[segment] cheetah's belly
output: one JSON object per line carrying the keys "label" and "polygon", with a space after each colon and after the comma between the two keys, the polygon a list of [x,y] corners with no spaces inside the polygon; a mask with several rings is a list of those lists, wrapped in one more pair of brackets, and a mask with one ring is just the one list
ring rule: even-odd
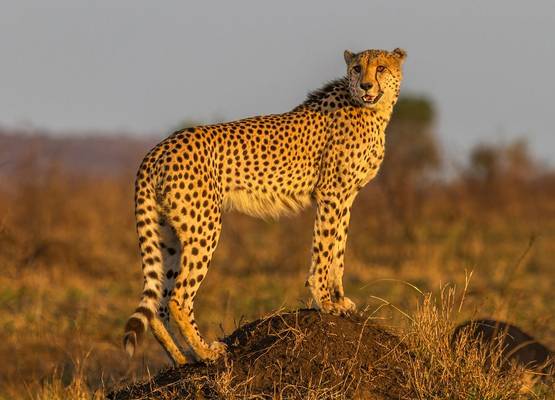
{"label": "cheetah's belly", "polygon": [[232,190],[225,195],[223,203],[226,210],[233,209],[251,216],[265,218],[277,218],[284,215],[294,215],[311,204],[311,198],[309,193],[304,193],[292,195],[287,195],[279,193],[266,192],[241,190]]}

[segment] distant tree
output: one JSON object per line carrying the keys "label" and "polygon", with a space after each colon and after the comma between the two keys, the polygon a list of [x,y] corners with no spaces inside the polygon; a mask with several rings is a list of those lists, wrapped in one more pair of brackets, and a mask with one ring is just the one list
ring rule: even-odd
{"label": "distant tree", "polygon": [[534,181],[542,176],[543,171],[540,165],[531,155],[526,139],[518,139],[506,144],[480,144],[474,147],[470,152],[468,165],[462,176],[466,189],[479,199],[481,208],[486,206],[498,208],[504,205],[526,204],[521,201],[523,195],[529,194]]}
{"label": "distant tree", "polygon": [[488,144],[479,144],[472,149],[469,156],[470,160],[469,167],[467,171],[467,176],[474,180],[485,182],[493,182],[500,173],[501,167],[501,161],[502,155],[500,149]]}
{"label": "distant tree", "polygon": [[513,179],[524,181],[528,181],[536,177],[540,171],[541,167],[540,166],[531,153],[526,139],[520,138],[508,144],[505,149],[505,166],[507,174]]}
{"label": "distant tree", "polygon": [[435,110],[433,104],[428,98],[419,96],[406,96],[399,99],[386,132],[386,148],[384,161],[377,181],[382,187],[390,205],[390,210],[398,221],[403,224],[408,237],[414,237],[414,219],[419,210],[421,201],[419,192],[439,170],[441,166],[440,148],[435,132]]}
{"label": "distant tree", "polygon": [[494,184],[504,184],[508,181],[527,181],[533,179],[538,173],[540,168],[538,164],[530,153],[528,144],[525,139],[519,138],[507,144],[503,145],[486,144],[482,143],[477,145],[471,150],[468,168],[465,172],[466,178],[489,185]]}
{"label": "distant tree", "polygon": [[433,104],[430,100],[424,97],[401,97],[396,106],[386,133],[386,154],[381,174],[387,180],[400,181],[404,184],[416,184],[438,170],[441,164],[440,150],[434,130],[434,125],[436,116]]}

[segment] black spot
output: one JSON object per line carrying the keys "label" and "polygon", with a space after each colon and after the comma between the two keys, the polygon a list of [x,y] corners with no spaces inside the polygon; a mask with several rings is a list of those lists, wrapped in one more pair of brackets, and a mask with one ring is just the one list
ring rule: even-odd
{"label": "black spot", "polygon": [[150,320],[152,319],[154,315],[152,311],[149,309],[145,307],[141,306],[136,309],[135,312],[143,314],[148,320]]}
{"label": "black spot", "polygon": [[151,289],[148,289],[143,292],[143,297],[151,298],[152,299],[156,299],[158,297],[155,291]]}

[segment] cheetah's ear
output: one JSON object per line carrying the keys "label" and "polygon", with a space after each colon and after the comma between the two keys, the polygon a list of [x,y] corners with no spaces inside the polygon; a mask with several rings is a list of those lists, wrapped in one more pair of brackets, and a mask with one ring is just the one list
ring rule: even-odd
{"label": "cheetah's ear", "polygon": [[400,63],[403,63],[406,58],[407,54],[406,51],[400,48],[395,48],[392,53],[393,55],[399,59]]}
{"label": "cheetah's ear", "polygon": [[344,58],[347,65],[349,65],[353,58],[354,58],[355,54],[349,50],[345,50],[344,53]]}

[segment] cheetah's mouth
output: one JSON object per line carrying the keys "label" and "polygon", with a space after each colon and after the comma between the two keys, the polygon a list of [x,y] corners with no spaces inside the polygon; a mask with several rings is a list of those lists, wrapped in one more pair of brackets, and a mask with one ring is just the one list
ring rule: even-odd
{"label": "cheetah's mouth", "polygon": [[383,92],[379,92],[377,96],[372,96],[368,94],[363,95],[362,98],[363,101],[368,104],[376,104],[381,98],[383,94]]}

